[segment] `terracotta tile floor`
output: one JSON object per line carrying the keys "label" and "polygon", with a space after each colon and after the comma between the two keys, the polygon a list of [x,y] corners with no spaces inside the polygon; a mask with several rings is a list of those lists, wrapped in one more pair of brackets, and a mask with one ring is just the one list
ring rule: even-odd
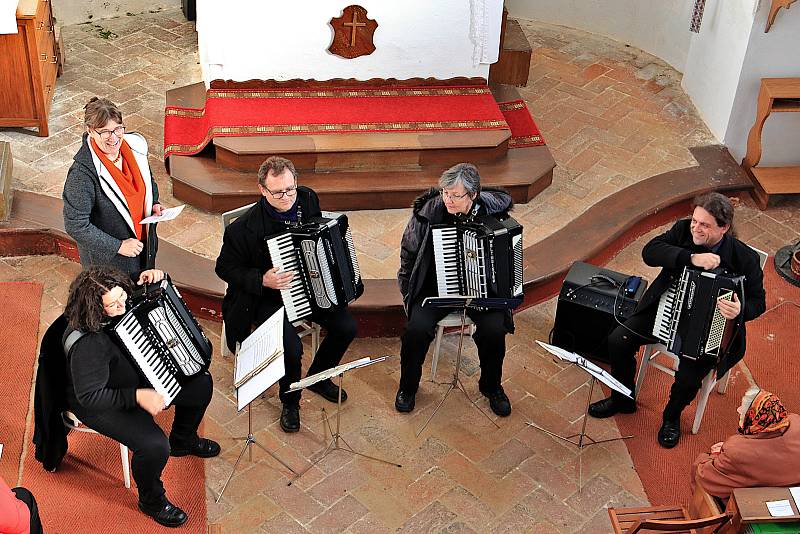
{"label": "terracotta tile floor", "polygon": [[[526,425],[529,420],[560,430],[575,428],[587,389],[582,376],[557,364],[533,346],[534,339],[547,339],[556,305],[555,298],[516,315],[517,334],[508,337],[503,382],[515,408],[498,430],[455,392],[420,438],[414,437],[446,388],[430,380],[427,368],[413,415],[399,415],[392,405],[399,377],[398,359],[351,374],[346,385],[351,397],[342,416],[344,437],[357,450],[404,464],[400,469],[341,452],[332,454],[291,487],[271,459],[256,448],[253,462],[242,465],[220,504],[213,502],[241,447],[232,438],[246,429],[246,416],[235,412],[231,379],[232,360],[216,355],[212,369],[217,387],[206,420],[207,434],[223,443],[223,455],[207,462],[208,522],[223,525],[223,532],[603,532],[609,530],[605,506],[644,504],[647,500],[625,447],[617,442],[592,447],[583,453],[583,491],[578,491],[576,451]],[[715,142],[680,87],[680,75],[655,57],[599,36],[555,26],[523,21],[523,27],[535,49],[528,88],[521,89],[557,161],[553,185],[531,202],[515,209],[526,230],[526,246],[544,238],[603,197],[651,175],[694,164],[687,147]],[[60,196],[67,169],[80,141],[82,106],[93,94],[108,96],[122,107],[127,125],[144,133],[151,145],[151,163],[167,206],[175,204],[162,160],[162,117],[165,90],[200,80],[195,31],[176,9],[63,28],[67,66],[57,86],[50,119],[52,136],[43,140],[23,130],[0,129],[0,140],[11,141],[14,158],[14,188]],[[326,440],[320,410],[331,406],[313,394],[303,396],[301,433],[287,436],[278,427],[279,404],[273,392],[253,407],[257,439],[298,469],[323,448]],[[409,210],[349,213],[367,277],[393,277],[397,267],[397,248]],[[62,310],[68,285],[80,267],[58,257],[0,258],[0,280],[37,280],[44,283],[41,333]],[[750,243],[770,252],[799,237],[800,219],[796,198],[777,198],[767,212],[759,212],[747,198],[736,211],[739,234]],[[209,257],[216,257],[220,241],[219,217],[189,207],[178,221],[159,227],[162,238]],[[631,244],[609,264],[612,269],[653,277],[656,270],[644,268],[638,254],[652,233]],[[399,353],[399,339],[358,339],[347,358]],[[473,343],[467,341],[463,378],[470,396],[477,397],[478,362]],[[457,337],[446,337],[437,378],[441,382],[452,373]],[[614,421],[591,421],[591,431],[602,438],[619,434]],[[218,348],[219,324],[203,323]],[[486,400],[480,397],[477,405],[488,411]]]}

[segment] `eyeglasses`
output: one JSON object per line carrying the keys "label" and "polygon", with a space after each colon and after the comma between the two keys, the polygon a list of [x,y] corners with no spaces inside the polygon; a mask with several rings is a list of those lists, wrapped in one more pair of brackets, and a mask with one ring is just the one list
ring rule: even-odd
{"label": "eyeglasses", "polygon": [[113,309],[117,306],[124,306],[127,299],[127,293],[123,290],[119,297],[113,301],[107,304],[104,304],[104,308],[107,310]]}
{"label": "eyeglasses", "polygon": [[442,196],[445,200],[456,201],[460,200],[469,195],[469,192],[465,192],[464,194],[458,195],[450,193],[442,189],[441,194]]}
{"label": "eyeglasses", "polygon": [[276,199],[280,200],[286,196],[291,197],[295,196],[297,190],[297,186],[293,186],[285,190],[273,192],[264,186],[263,186],[266,191]]}
{"label": "eyeglasses", "polygon": [[102,140],[107,140],[111,137],[112,133],[118,138],[122,137],[125,131],[125,125],[121,125],[111,130],[94,130],[99,135]]}

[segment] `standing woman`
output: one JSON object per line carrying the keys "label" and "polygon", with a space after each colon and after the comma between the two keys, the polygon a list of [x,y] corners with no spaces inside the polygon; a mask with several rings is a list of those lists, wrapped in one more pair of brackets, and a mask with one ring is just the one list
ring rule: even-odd
{"label": "standing woman", "polygon": [[[199,373],[181,385],[181,390],[172,402],[176,409],[169,439],[154,420],[155,416],[166,408],[164,398],[150,386],[107,332],[125,313],[127,297],[132,282],[127,274],[108,266],[97,266],[84,271],[71,283],[65,314],[69,326],[64,335],[65,341],[74,329],[85,333],[73,343],[67,354],[67,403],[73,413],[90,428],[128,446],[132,453],[132,473],[138,489],[140,510],[164,526],[176,527],[186,522],[187,514],[167,499],[161,476],[169,456],[193,455],[203,458],[218,456],[221,447],[212,440],[198,437],[197,430],[212,396],[213,386],[211,375],[207,372]],[[150,270],[140,275],[156,282],[163,278],[162,271]]]}
{"label": "standing woman", "polygon": [[74,158],[74,162],[68,172],[63,192],[63,211],[65,230],[76,240],[81,263],[84,268],[94,265],[113,265],[133,276],[144,270],[154,268],[157,243],[154,224],[149,236],[147,226],[139,224],[141,220],[151,215],[161,215],[162,208],[158,203],[158,190],[151,173],[147,157],[148,149],[145,139],[138,133],[126,133],[121,111],[109,99],[93,97],[85,107],[83,143]]}

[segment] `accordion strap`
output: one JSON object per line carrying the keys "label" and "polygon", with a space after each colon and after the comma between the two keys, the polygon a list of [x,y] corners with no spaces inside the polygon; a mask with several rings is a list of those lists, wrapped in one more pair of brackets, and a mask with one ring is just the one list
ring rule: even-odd
{"label": "accordion strap", "polygon": [[73,347],[76,342],[86,334],[86,332],[78,330],[73,330],[67,337],[64,342],[63,346],[65,355],[69,356],[71,348]]}

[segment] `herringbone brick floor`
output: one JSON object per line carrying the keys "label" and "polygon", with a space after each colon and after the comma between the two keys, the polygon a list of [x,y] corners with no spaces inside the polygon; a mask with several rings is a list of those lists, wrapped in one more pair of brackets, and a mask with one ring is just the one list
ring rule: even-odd
{"label": "herringbone brick floor", "polygon": [[[557,364],[535,347],[534,340],[547,338],[556,306],[554,299],[516,315],[516,333],[508,338],[503,382],[515,410],[497,429],[455,392],[425,432],[415,435],[445,390],[425,373],[413,415],[399,415],[392,405],[399,378],[398,359],[353,373],[346,385],[351,397],[342,416],[344,436],[356,450],[403,463],[401,470],[337,451],[290,488],[272,460],[256,449],[253,463],[245,462],[219,505],[213,502],[238,453],[247,417],[235,411],[231,380],[232,360],[214,355],[215,394],[206,419],[206,433],[223,444],[224,454],[207,462],[208,523],[220,524],[226,532],[608,532],[607,505],[646,503],[646,497],[625,446],[617,442],[590,447],[579,457],[574,449],[526,425],[530,421],[566,434],[577,426],[588,393],[585,376]],[[643,178],[694,163],[687,147],[715,142],[680,88],[680,75],[653,56],[607,39],[556,26],[523,21],[523,27],[535,49],[529,86],[521,90],[558,163],[553,185],[530,203],[516,207],[516,215],[526,227],[526,246],[546,237],[602,198]],[[0,130],[0,139],[12,142],[15,188],[60,196],[64,178],[80,139],[82,107],[92,95],[108,96],[122,107],[127,125],[145,134],[151,146],[151,162],[166,205],[175,205],[162,160],[164,91],[200,80],[195,31],[176,9],[63,28],[67,60],[65,73],[59,80],[50,119],[52,136],[43,140],[19,129]],[[272,393],[253,408],[257,439],[299,469],[325,446],[320,408],[330,406],[313,394],[303,395],[301,433],[285,436],[278,427],[279,404]],[[367,277],[395,277],[400,235],[410,211],[350,212],[363,269]],[[44,283],[41,333],[63,309],[67,288],[80,266],[56,257],[0,258],[0,280],[37,280]],[[795,199],[779,197],[767,212],[756,211],[748,200],[736,210],[740,236],[769,252],[799,237],[800,217]],[[160,227],[162,238],[211,258],[217,255],[221,238],[218,217],[188,207],[180,219]],[[639,255],[645,235],[623,251],[609,266],[621,271],[653,277],[655,271],[642,266]],[[345,358],[399,353],[399,339],[358,339]],[[468,393],[477,399],[478,362],[473,342],[467,341],[463,374]],[[445,381],[452,374],[456,336],[446,337],[437,381]],[[590,432],[597,439],[619,434],[613,420],[590,422]],[[203,323],[218,348],[219,324]],[[479,397],[478,405],[488,411],[486,400]]]}

